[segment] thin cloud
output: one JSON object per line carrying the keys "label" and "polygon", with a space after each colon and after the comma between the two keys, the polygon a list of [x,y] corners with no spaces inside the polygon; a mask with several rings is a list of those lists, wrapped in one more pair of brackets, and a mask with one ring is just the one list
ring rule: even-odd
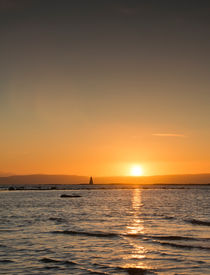
{"label": "thin cloud", "polygon": [[152,136],[165,137],[177,137],[184,138],[187,136],[183,134],[166,133],[155,133],[151,135],[154,135]]}

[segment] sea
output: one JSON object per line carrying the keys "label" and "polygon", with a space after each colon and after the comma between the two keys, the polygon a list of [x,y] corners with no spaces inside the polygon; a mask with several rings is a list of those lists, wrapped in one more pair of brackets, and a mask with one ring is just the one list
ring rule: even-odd
{"label": "sea", "polygon": [[109,185],[92,186],[78,185],[72,185],[66,190],[0,190],[0,274],[71,274],[75,275],[86,274],[175,274],[179,275],[202,274],[210,274],[210,185],[189,185],[177,186],[173,185],[143,186]]}

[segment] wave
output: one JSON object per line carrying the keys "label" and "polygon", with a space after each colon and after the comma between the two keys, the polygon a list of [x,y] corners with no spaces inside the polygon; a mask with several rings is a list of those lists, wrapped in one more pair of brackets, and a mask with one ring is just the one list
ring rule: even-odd
{"label": "wave", "polygon": [[46,266],[43,268],[47,270],[52,269],[61,269],[57,266],[49,265],[51,266]]}
{"label": "wave", "polygon": [[190,237],[176,236],[151,236],[151,238],[161,240],[176,240],[191,241],[197,241],[198,239]]}
{"label": "wave", "polygon": [[65,230],[61,231],[54,231],[50,233],[56,234],[60,234],[75,235],[91,236],[96,237],[106,237],[110,238],[119,236],[119,234],[113,233],[96,232],[88,232],[76,231],[68,230]]}
{"label": "wave", "polygon": [[128,268],[126,267],[124,268],[119,268],[122,269],[128,273],[130,275],[141,275],[152,274],[156,274],[156,273],[148,269],[140,268],[128,267]]}
{"label": "wave", "polygon": [[[95,266],[105,269],[107,269],[111,268],[110,271],[102,272],[98,271],[94,271],[94,274],[117,274],[120,273],[116,271],[126,271],[128,274],[133,275],[154,274],[156,274],[153,270],[149,269],[143,268],[132,266],[118,266],[98,264],[99,263],[93,265],[97,265]],[[115,273],[112,272],[114,271]]]}
{"label": "wave", "polygon": [[210,250],[210,247],[195,245],[189,245],[181,244],[166,242],[158,242],[160,245],[173,247],[178,248],[191,250],[193,249],[206,250]]}
{"label": "wave", "polygon": [[43,263],[50,264],[58,264],[56,265],[52,265],[45,266],[45,269],[57,269],[60,267],[58,266],[57,265],[70,265],[71,266],[78,265],[77,268],[84,271],[85,272],[89,272],[87,273],[94,274],[109,275],[110,273],[100,271],[96,270],[98,271],[92,269],[81,266],[79,263],[67,260],[59,260],[45,257],[45,258],[40,259],[39,261]]}
{"label": "wave", "polygon": [[164,236],[163,235],[161,236],[148,235],[138,234],[124,234],[120,235],[123,236],[135,238],[141,238],[145,240],[151,239],[155,240],[159,240],[174,241],[209,241],[210,239],[210,238],[198,238],[183,236],[172,235],[166,236],[168,235]]}
{"label": "wave", "polygon": [[7,233],[16,232],[19,230],[15,229],[0,229],[0,232]]}
{"label": "wave", "polygon": [[110,273],[98,271],[92,270],[94,269],[86,268],[81,268],[80,266],[80,269],[86,272],[88,271],[88,273],[95,275],[110,275]]}
{"label": "wave", "polygon": [[10,263],[14,263],[14,261],[5,259],[6,260],[0,260],[0,263],[6,263],[4,264]]}
{"label": "wave", "polygon": [[2,244],[0,244],[0,248],[7,248],[7,246]]}
{"label": "wave", "polygon": [[150,238],[150,236],[137,233],[136,234],[134,233],[125,233],[127,234],[122,233],[124,234],[119,234],[120,237],[125,237],[136,238],[141,239],[146,238]]}
{"label": "wave", "polygon": [[127,233],[129,234],[124,233],[120,233],[102,232],[89,232],[81,231],[65,230],[62,230],[58,231],[53,231],[49,233],[56,234],[74,235],[83,236],[93,237],[104,238],[122,238],[120,237],[136,238],[146,240],[153,239],[151,240],[176,241],[209,241],[210,239],[208,238],[199,238],[199,239],[191,237],[181,236],[173,236],[175,235],[169,236],[155,236],[145,235],[137,233],[138,234]]}
{"label": "wave", "polygon": [[50,221],[54,221],[60,223],[66,222],[66,220],[62,218],[58,217],[50,217],[49,219]]}
{"label": "wave", "polygon": [[49,258],[43,258],[39,260],[40,262],[47,263],[55,263],[65,265],[76,265],[76,263],[72,261],[66,260],[65,261],[61,260],[57,260]]}
{"label": "wave", "polygon": [[163,217],[167,220],[174,220],[175,218],[176,217],[169,216],[165,216]]}
{"label": "wave", "polygon": [[185,220],[185,221],[194,225],[195,225],[210,226],[210,221],[204,221],[193,219],[189,219],[191,220]]}
{"label": "wave", "polygon": [[60,231],[52,231],[51,233],[55,234],[59,234],[76,235],[88,236],[97,237],[109,238],[122,237],[140,238],[151,238],[151,237],[146,235],[140,234],[127,233],[129,234],[124,233],[120,233],[102,232],[90,232],[80,231],[66,230],[62,230]]}

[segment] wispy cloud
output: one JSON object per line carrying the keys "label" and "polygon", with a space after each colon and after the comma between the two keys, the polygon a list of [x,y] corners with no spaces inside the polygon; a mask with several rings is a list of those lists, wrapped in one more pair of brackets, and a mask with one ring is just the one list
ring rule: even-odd
{"label": "wispy cloud", "polygon": [[152,136],[165,137],[175,137],[186,138],[186,135],[182,134],[170,133],[155,133],[151,135],[154,135]]}

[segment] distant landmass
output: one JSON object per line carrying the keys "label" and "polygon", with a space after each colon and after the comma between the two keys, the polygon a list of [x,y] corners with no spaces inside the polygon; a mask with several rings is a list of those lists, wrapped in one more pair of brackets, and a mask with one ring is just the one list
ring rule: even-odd
{"label": "distant landmass", "polygon": [[4,184],[15,185],[25,185],[30,184],[30,185],[34,184],[39,185],[46,184],[50,184],[54,185],[61,184],[63,185],[68,184],[81,184],[88,183],[89,179],[90,178],[85,176],[67,175],[42,175],[36,174],[34,175],[15,175],[4,177],[0,177],[0,185]]}
{"label": "distant landmass", "polygon": [[[210,173],[207,174],[195,174],[173,175],[164,175],[152,176],[130,177],[93,177],[94,184],[210,184]],[[0,185],[34,185],[32,184],[41,185],[45,184],[50,185],[57,185],[62,184],[60,185],[73,184],[89,184],[89,177],[85,176],[69,175],[40,175],[36,174],[34,175],[20,175],[4,176],[0,176]]]}
{"label": "distant landmass", "polygon": [[14,175],[15,174],[2,172],[0,170],[0,177],[6,177]]}

